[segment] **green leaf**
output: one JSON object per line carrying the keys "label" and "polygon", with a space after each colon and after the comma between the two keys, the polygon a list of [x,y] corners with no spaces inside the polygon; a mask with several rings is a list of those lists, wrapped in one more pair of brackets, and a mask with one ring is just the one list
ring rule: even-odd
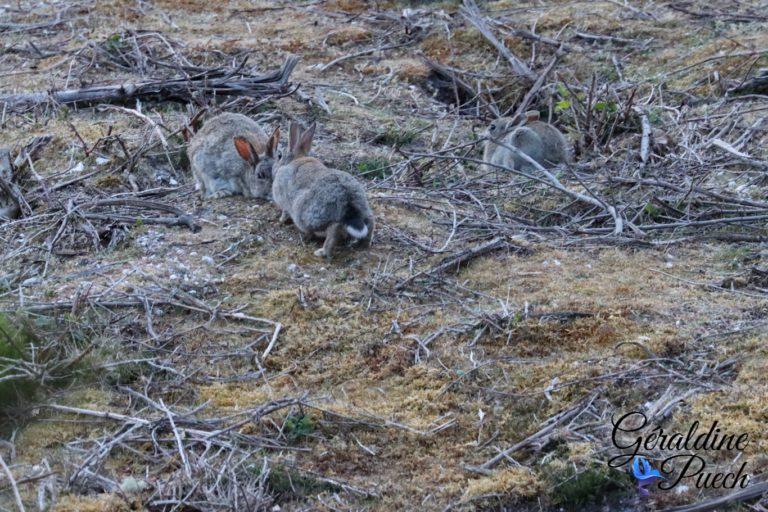
{"label": "green leaf", "polygon": [[644,210],[652,219],[654,219],[658,218],[661,214],[661,210],[657,207],[651,203],[650,202],[645,205]]}

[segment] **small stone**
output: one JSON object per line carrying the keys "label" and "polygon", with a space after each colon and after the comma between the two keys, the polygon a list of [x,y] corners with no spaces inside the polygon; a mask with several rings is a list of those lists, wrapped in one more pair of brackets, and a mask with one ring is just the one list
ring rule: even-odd
{"label": "small stone", "polygon": [[201,261],[206,264],[209,265],[214,265],[215,263],[214,259],[210,256],[206,255],[201,257]]}

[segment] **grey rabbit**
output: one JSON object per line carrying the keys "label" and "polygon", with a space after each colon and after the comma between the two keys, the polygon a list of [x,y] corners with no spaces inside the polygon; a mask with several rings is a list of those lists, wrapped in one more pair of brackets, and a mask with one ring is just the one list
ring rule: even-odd
{"label": "grey rabbit", "polygon": [[20,215],[21,211],[17,202],[13,195],[13,169],[10,152],[6,149],[0,149],[0,221],[15,219]]}
{"label": "grey rabbit", "polygon": [[519,170],[524,171],[533,171],[534,167],[528,162],[508,149],[493,141],[498,141],[505,145],[517,148],[542,166],[547,169],[568,161],[567,141],[561,132],[552,125],[539,120],[539,111],[529,111],[521,116],[500,118],[492,122],[488,128],[487,134],[491,140],[486,140],[483,158],[484,162]]}
{"label": "grey rabbit", "polygon": [[269,198],[272,184],[272,168],[277,151],[279,139],[279,128],[275,129],[269,140],[261,126],[251,119],[241,114],[233,113],[223,113],[208,120],[189,142],[188,152],[191,169],[203,198],[218,198],[234,195],[242,195],[246,197]]}
{"label": "grey rabbit", "polygon": [[360,246],[369,247],[373,235],[374,220],[364,188],[353,176],[345,172],[328,168],[316,158],[308,156],[315,130],[315,124],[305,131],[298,123],[291,123],[288,149],[275,166],[272,193],[273,199],[281,211],[281,222],[285,222],[290,217],[302,233],[326,238],[323,247],[315,251],[315,255],[330,259],[334,248],[340,241],[349,238],[359,241]]}

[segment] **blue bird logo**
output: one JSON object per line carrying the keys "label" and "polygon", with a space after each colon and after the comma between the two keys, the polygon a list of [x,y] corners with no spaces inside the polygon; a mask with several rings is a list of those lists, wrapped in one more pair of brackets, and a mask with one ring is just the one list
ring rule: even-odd
{"label": "blue bird logo", "polygon": [[632,466],[632,470],[633,476],[638,480],[638,490],[641,495],[648,496],[649,492],[645,487],[661,480],[668,480],[663,476],[662,476],[659,470],[653,469],[648,461],[643,457],[635,457]]}

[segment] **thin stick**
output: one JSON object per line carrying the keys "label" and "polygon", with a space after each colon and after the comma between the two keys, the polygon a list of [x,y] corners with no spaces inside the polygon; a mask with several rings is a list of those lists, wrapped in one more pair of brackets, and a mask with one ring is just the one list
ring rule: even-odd
{"label": "thin stick", "polygon": [[745,489],[723,496],[715,498],[696,504],[677,507],[666,509],[666,512],[703,512],[724,507],[731,504],[740,502],[759,497],[768,492],[768,482],[761,482],[750,486]]}
{"label": "thin stick", "polygon": [[459,253],[446,258],[438,265],[427,270],[417,273],[396,286],[396,289],[401,289],[418,277],[424,275],[433,275],[459,268],[461,264],[488,253],[497,250],[507,247],[508,243],[503,238],[497,237],[488,242],[468,249]]}
{"label": "thin stick", "polygon": [[17,109],[51,102],[63,104],[91,105],[101,103],[128,103],[140,99],[176,99],[191,100],[194,93],[203,92],[220,96],[266,96],[285,93],[289,89],[288,78],[298,62],[299,58],[295,56],[289,56],[280,69],[264,75],[247,75],[241,78],[232,78],[240,69],[225,73],[220,70],[207,70],[199,75],[187,78],[153,80],[144,82],[98,86],[79,89],[12,94],[0,96],[0,102],[10,109]]}
{"label": "thin stick", "polygon": [[407,42],[409,43],[401,44],[389,45],[378,48],[372,48],[352,54],[342,56],[331,61],[323,65],[321,65],[317,68],[321,73],[344,61],[379,52],[413,45],[416,42]]}
{"label": "thin stick", "polygon": [[462,16],[471,24],[481,32],[481,33],[499,52],[510,64],[514,72],[532,81],[537,81],[537,75],[521,60],[512,53],[493,33],[488,26],[484,18],[479,12],[477,5],[474,0],[464,0],[464,4],[460,9]]}
{"label": "thin stick", "polygon": [[165,405],[162,399],[159,400],[159,405],[166,414],[168,419],[176,441],[179,455],[181,458],[183,463],[186,476],[188,479],[192,479],[192,471],[185,451],[183,442],[173,418],[173,414]]}
{"label": "thin stick", "polygon": [[566,410],[561,412],[549,419],[551,423],[542,429],[509,448],[501,452],[480,466],[476,468],[472,466],[465,466],[470,471],[478,469],[483,473],[490,469],[513,453],[528,446],[538,439],[545,438],[554,431],[556,427],[575,417],[590,405],[594,399],[596,395],[592,395],[586,399]]}
{"label": "thin stick", "polygon": [[265,360],[275,345],[282,327],[282,324],[278,322],[275,327],[273,335],[270,342],[262,354],[261,359],[262,361]]}
{"label": "thin stick", "polygon": [[6,464],[1,454],[0,455],[0,466],[8,479],[15,498],[17,509],[18,507],[19,512],[25,512],[25,508],[16,482],[9,468]]}
{"label": "thin stick", "polygon": [[645,112],[641,112],[640,117],[642,129],[642,137],[641,141],[640,156],[644,166],[648,163],[650,148],[650,143],[651,129],[650,122],[648,116]]}
{"label": "thin stick", "polygon": [[515,112],[515,116],[522,115],[528,108],[534,97],[542,87],[547,77],[558,61],[561,53],[558,50],[554,55],[545,69],[540,74],[530,89],[526,94]]}

